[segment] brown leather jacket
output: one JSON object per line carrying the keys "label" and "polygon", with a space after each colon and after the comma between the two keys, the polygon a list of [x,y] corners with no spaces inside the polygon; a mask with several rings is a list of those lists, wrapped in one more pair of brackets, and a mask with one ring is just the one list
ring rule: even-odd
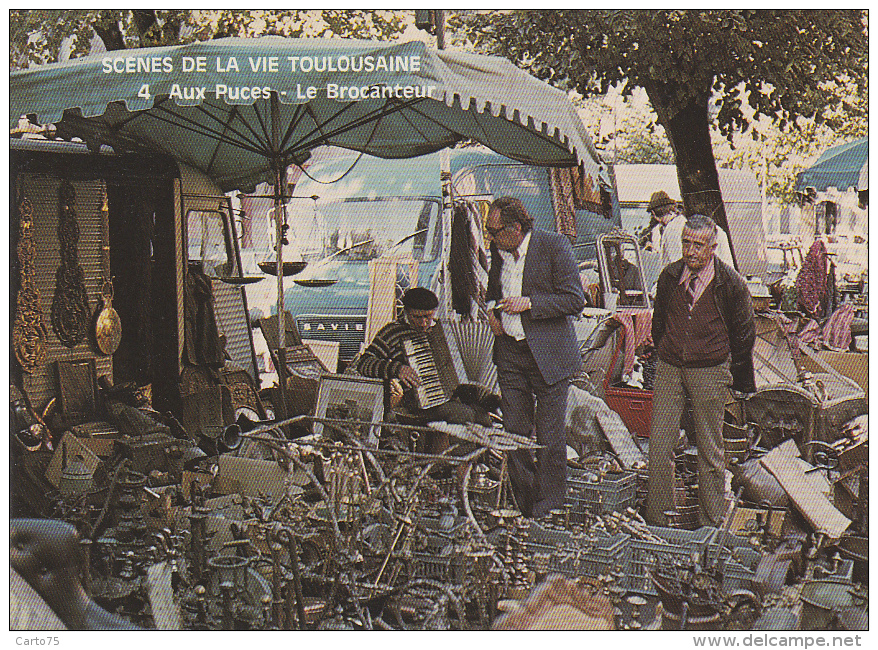
{"label": "brown leather jacket", "polygon": [[[755,317],[750,294],[744,278],[736,271],[714,255],[715,274],[714,279],[714,295],[718,309],[728,332],[731,355],[730,370],[733,377],[732,389],[746,393],[752,393],[756,391],[752,350],[755,343]],[[667,328],[667,311],[671,294],[682,276],[685,262],[681,259],[668,265],[659,276],[652,323],[652,334],[653,344],[657,347]]]}

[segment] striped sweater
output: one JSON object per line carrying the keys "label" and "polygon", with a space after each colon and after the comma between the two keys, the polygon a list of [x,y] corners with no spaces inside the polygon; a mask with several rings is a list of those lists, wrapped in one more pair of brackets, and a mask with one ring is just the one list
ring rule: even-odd
{"label": "striped sweater", "polygon": [[409,364],[405,351],[403,341],[411,336],[414,331],[406,321],[404,312],[398,319],[387,324],[380,329],[372,341],[359,357],[356,368],[361,375],[388,380],[396,377],[401,367]]}

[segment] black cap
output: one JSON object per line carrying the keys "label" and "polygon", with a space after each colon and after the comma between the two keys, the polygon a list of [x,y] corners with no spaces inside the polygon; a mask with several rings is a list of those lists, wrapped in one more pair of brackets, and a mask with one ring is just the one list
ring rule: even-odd
{"label": "black cap", "polygon": [[406,291],[402,299],[402,302],[405,308],[419,310],[435,310],[438,306],[438,298],[433,292],[425,288],[415,287]]}

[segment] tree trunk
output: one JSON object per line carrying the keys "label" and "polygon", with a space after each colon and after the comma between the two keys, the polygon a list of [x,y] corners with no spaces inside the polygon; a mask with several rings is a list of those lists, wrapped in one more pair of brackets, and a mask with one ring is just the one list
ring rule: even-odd
{"label": "tree trunk", "polygon": [[[706,95],[702,100],[693,100],[676,113],[665,127],[675,154],[678,178],[686,215],[699,214],[710,216],[728,234],[730,233],[719,184],[716,162],[713,153],[709,129],[708,99]],[[737,268],[737,260],[735,256],[734,243],[729,236],[729,242],[733,258]]]}
{"label": "tree trunk", "polygon": [[103,42],[107,51],[117,51],[127,49],[124,40],[124,38],[119,27],[118,21],[108,20],[107,21],[99,20],[93,22],[91,26]]}

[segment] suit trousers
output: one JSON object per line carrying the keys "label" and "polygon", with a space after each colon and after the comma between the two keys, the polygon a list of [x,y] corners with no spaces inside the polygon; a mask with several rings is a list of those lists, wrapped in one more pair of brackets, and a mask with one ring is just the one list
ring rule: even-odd
{"label": "suit trousers", "polygon": [[497,337],[497,367],[505,430],[528,437],[535,428],[537,442],[545,447],[537,450],[535,462],[532,450],[517,450],[508,453],[509,474],[514,494],[523,515],[539,519],[551,510],[563,507],[566,496],[566,434],[565,423],[567,399],[570,378],[565,378],[550,385],[545,383],[529,348],[507,336]]}
{"label": "suit trousers", "polygon": [[645,518],[650,524],[664,526],[668,524],[664,511],[675,510],[674,498],[675,478],[674,451],[680,439],[679,425],[687,393],[691,399],[698,452],[697,463],[699,506],[699,518],[701,525],[716,526],[720,524],[726,511],[725,484],[725,454],[722,430],[725,406],[729,396],[728,388],[733,383],[728,361],[716,366],[701,368],[679,368],[659,360],[657,364],[653,398],[653,407],[649,448],[648,490]]}

